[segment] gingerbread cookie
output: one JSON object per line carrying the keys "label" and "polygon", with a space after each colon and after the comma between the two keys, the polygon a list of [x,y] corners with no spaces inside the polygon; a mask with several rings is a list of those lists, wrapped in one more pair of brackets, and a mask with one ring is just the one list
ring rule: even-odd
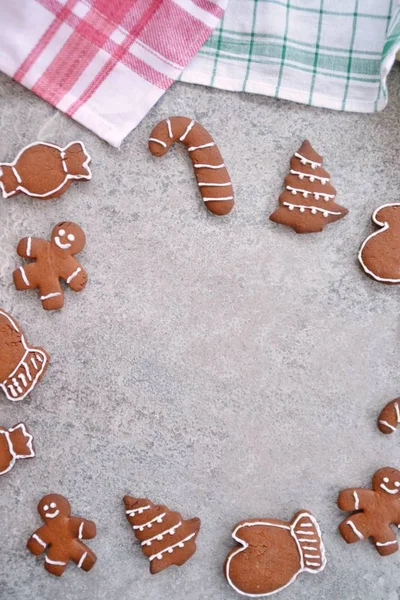
{"label": "gingerbread cookie", "polygon": [[12,401],[17,401],[22,400],[33,390],[35,386],[42,378],[47,369],[49,360],[49,356],[43,348],[37,347],[30,347],[27,342],[20,326],[15,319],[2,309],[0,309],[0,387],[4,392],[7,398]]}
{"label": "gingerbread cookie", "polygon": [[43,239],[29,237],[21,239],[17,247],[18,255],[25,258],[34,258],[36,262],[19,267],[13,274],[14,283],[17,290],[23,290],[39,288],[42,305],[45,310],[54,310],[62,308],[64,304],[64,293],[59,280],[63,279],[72,290],[78,292],[83,289],[87,281],[87,274],[74,256],[84,248],[85,242],[85,235],[83,231],[77,224],[70,222],[61,222],[53,228],[50,242]]}
{"label": "gingerbread cookie", "polygon": [[0,163],[0,189],[5,199],[21,192],[35,198],[48,199],[60,196],[68,189],[73,180],[90,180],[92,176],[89,165],[91,158],[87,152],[83,143],[79,141],[75,141],[63,148],[56,145],[44,142],[33,143],[22,149],[12,163]]}
{"label": "gingerbread cookie", "polygon": [[131,524],[136,537],[141,543],[143,553],[150,559],[150,573],[155,574],[173,565],[182,566],[196,551],[195,541],[201,525],[199,518],[184,520],[180,513],[171,511],[164,505],[155,505],[148,499],[124,496],[123,500],[126,508],[127,521]]}
{"label": "gingerbread cookie", "polygon": [[57,494],[50,494],[43,497],[38,504],[38,511],[45,524],[34,532],[27,542],[27,547],[32,554],[39,555],[46,551],[44,567],[47,571],[57,576],[62,576],[70,560],[74,561],[77,566],[85,571],[90,571],[96,561],[96,555],[80,540],[94,538],[96,534],[96,526],[94,522],[75,516],[71,516],[71,508],[67,498]]}
{"label": "gingerbread cookie", "polygon": [[26,427],[23,423],[20,423],[7,430],[6,428],[0,426],[0,475],[3,475],[12,469],[17,459],[33,458],[35,454],[33,447],[33,437],[28,431]]}
{"label": "gingerbread cookie", "polygon": [[395,553],[398,549],[398,543],[396,535],[390,525],[400,526],[400,471],[390,467],[386,467],[377,471],[372,478],[372,489],[356,488],[347,489],[341,492],[338,497],[338,507],[344,511],[356,511],[339,525],[339,530],[344,540],[350,544],[371,537],[379,554],[383,556]]}
{"label": "gingerbread cookie", "polygon": [[397,428],[400,423],[400,398],[396,398],[387,404],[381,412],[378,418],[378,427],[382,433],[386,434],[390,434],[394,432]]}
{"label": "gingerbread cookie", "polygon": [[330,174],[322,167],[323,159],[312,147],[306,139],[291,159],[290,164],[291,169],[289,175],[285,177],[285,191],[280,195],[279,200],[280,207],[268,217],[274,222],[290,226],[298,233],[305,233],[320,232],[329,223],[343,218],[349,211],[335,202],[336,191],[330,182]]}
{"label": "gingerbread cookie", "polygon": [[151,132],[149,140],[149,150],[154,155],[160,157],[166,154],[174,142],[181,141],[186,145],[190,156],[201,195],[209,211],[217,215],[226,215],[232,210],[234,203],[233,187],[228,172],[218,148],[209,132],[197,122],[186,117],[170,117],[158,123]]}
{"label": "gingerbread cookie", "polygon": [[371,277],[380,282],[391,284],[400,283],[400,203],[384,204],[376,209],[372,216],[372,221],[381,228],[368,236],[361,246],[358,256],[358,259],[365,272]]}
{"label": "gingerbread cookie", "polygon": [[303,572],[317,573],[323,570],[326,564],[325,551],[319,526],[314,517],[307,511],[299,511],[290,522],[272,519],[251,519],[238,523],[233,530],[232,536],[239,546],[230,551],[225,561],[224,572],[227,580],[233,589],[244,596],[259,597],[271,595],[282,590],[294,582],[298,575]]}

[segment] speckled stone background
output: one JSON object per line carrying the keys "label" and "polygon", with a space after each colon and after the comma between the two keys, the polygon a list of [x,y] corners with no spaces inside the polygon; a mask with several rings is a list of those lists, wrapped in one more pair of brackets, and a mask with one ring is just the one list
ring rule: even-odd
{"label": "speckled stone background", "polygon": [[[379,204],[400,200],[399,182],[400,126],[400,70],[396,66],[390,77],[389,107],[379,115],[341,114],[261,97],[176,84],[117,151],[6,77],[0,76],[0,160],[12,160],[22,146],[38,139],[64,144],[82,138],[93,157],[93,181],[72,186],[63,198],[46,202],[20,197],[0,201],[0,304],[21,322],[30,341],[44,346],[53,357],[47,375],[28,400],[15,404],[0,398],[0,424],[10,426],[23,419],[35,435],[37,459],[19,462],[0,482],[0,599],[18,599],[234,600],[237,596],[223,580],[222,565],[231,543],[230,530],[237,521],[250,517],[290,518],[297,509],[309,508],[323,529],[329,563],[319,575],[304,574],[278,597],[284,600],[396,600],[400,593],[400,553],[382,559],[367,541],[348,547],[336,532],[343,515],[336,506],[337,492],[344,487],[369,485],[371,475],[381,466],[400,466],[400,434],[386,437],[377,431],[376,418],[381,406],[400,393],[399,346],[399,287],[382,285],[364,276],[356,260],[359,244],[372,230],[370,215]],[[89,285],[80,295],[67,290],[64,310],[52,313],[43,312],[35,292],[18,292],[12,287],[12,270],[21,263],[15,252],[18,240],[25,235],[47,236],[55,223],[63,219],[76,220],[87,232],[87,246],[79,257],[90,275]],[[267,220],[276,205],[290,158],[306,136],[324,157],[340,202],[351,210],[348,216],[319,234],[300,236]],[[163,160],[152,157],[147,150],[147,137],[155,122],[173,113],[192,116],[209,128],[218,142],[235,185],[237,205],[233,213],[225,218],[211,216],[202,205],[185,148],[176,146]],[[196,555],[183,567],[152,576],[124,515],[121,499],[124,493],[148,497],[203,520]],[[90,544],[99,560],[89,575],[71,565],[61,580],[46,573],[40,561],[25,551],[26,538],[41,524],[35,506],[43,494],[54,491],[69,497],[75,513],[96,520],[99,535]]]}

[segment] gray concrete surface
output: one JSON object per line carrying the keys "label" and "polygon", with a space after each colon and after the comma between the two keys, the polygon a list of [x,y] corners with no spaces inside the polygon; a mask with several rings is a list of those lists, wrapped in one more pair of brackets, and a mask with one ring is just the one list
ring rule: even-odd
{"label": "gray concrete surface", "polygon": [[[400,150],[400,80],[397,66],[390,79],[390,106],[377,115],[341,114],[251,95],[237,94],[180,84],[173,87],[117,151],[3,75],[0,79],[0,159],[13,159],[20,147],[39,138],[63,144],[77,138],[84,140],[93,157],[93,182],[74,186],[59,200],[43,202],[21,197],[0,201],[0,301],[23,325],[30,341],[43,345],[53,355],[48,374],[27,401],[16,404],[0,398],[2,426],[25,420],[36,438],[37,459],[21,462],[0,481],[0,598],[37,599],[233,600],[237,595],[227,586],[220,570],[231,543],[230,530],[237,521],[249,517],[290,518],[300,507],[312,510],[323,530],[329,564],[321,575],[304,574],[278,597],[284,600],[396,600],[400,592],[400,553],[382,559],[367,541],[348,547],[336,532],[343,515],[335,505],[338,490],[353,485],[368,486],[374,470],[385,465],[400,466],[400,434],[386,437],[376,429],[376,416],[383,404],[400,393],[399,350],[399,287],[377,284],[362,273],[355,259],[360,242],[371,232],[370,215],[377,205],[399,199],[398,159]],[[46,236],[60,219],[76,220],[87,232],[87,245],[80,257],[91,279],[82,295],[67,291],[64,310],[50,314],[42,310],[35,292],[15,292],[11,271],[20,264],[14,248],[24,235]],[[338,201],[350,209],[349,215],[320,234],[301,236],[267,219],[276,206],[290,157],[306,136],[324,157],[338,192]],[[212,217],[202,206],[185,148],[176,146],[164,159],[154,159],[147,150],[147,137],[153,124],[170,114],[186,114],[200,120],[216,137],[236,188],[237,208],[228,218]],[[35,504],[50,490],[68,496],[76,513],[97,521],[98,537],[89,544],[98,556],[98,565],[87,575],[71,565],[61,580],[46,574],[39,560],[27,553],[24,542],[40,523]],[[124,516],[121,498],[127,492],[179,508],[185,517],[200,516],[203,522],[196,555],[183,567],[152,576]]]}

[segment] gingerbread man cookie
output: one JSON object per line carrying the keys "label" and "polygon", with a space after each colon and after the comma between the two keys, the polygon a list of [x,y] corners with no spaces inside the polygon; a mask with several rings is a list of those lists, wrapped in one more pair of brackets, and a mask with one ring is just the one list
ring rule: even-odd
{"label": "gingerbread man cookie", "polygon": [[74,561],[77,566],[85,571],[90,571],[96,561],[96,555],[80,540],[94,538],[96,534],[96,526],[94,522],[75,516],[71,516],[71,508],[67,498],[57,494],[50,494],[43,497],[38,504],[38,511],[45,524],[34,532],[27,542],[27,547],[32,554],[39,555],[46,551],[44,567],[47,571],[57,576],[62,576],[70,560]]}
{"label": "gingerbread man cookie", "polygon": [[251,519],[238,523],[233,530],[232,536],[239,546],[230,551],[225,561],[224,570],[227,581],[235,591],[242,595],[252,597],[262,597],[271,595],[282,590],[294,582],[301,572],[317,573],[323,570],[326,564],[325,551],[319,526],[314,517],[307,511],[299,511],[290,522],[272,519]]}
{"label": "gingerbread man cookie", "polygon": [[344,540],[350,544],[371,537],[379,554],[383,556],[395,553],[398,549],[398,543],[396,533],[391,529],[391,524],[400,527],[400,471],[390,467],[386,467],[377,471],[372,478],[372,489],[356,488],[347,489],[341,492],[338,497],[338,507],[344,511],[355,511],[350,517],[345,519],[339,526],[339,530]]}
{"label": "gingerbread man cookie", "polygon": [[397,428],[400,423],[400,398],[396,398],[387,404],[386,405],[381,412],[378,418],[378,427],[381,432],[385,434],[390,434],[394,432]]}
{"label": "gingerbread man cookie", "polygon": [[149,150],[154,155],[160,157],[166,154],[174,142],[181,141],[186,145],[191,159],[200,192],[208,210],[217,215],[226,215],[232,210],[234,203],[233,187],[227,169],[217,146],[209,132],[197,122],[186,117],[170,117],[158,123],[151,132],[149,140]]}
{"label": "gingerbread man cookie", "polygon": [[384,204],[375,210],[372,216],[372,221],[381,228],[368,236],[361,246],[358,256],[358,259],[364,271],[371,277],[380,282],[388,284],[393,284],[400,283],[400,203]]}
{"label": "gingerbread man cookie", "polygon": [[20,423],[7,430],[6,428],[0,426],[0,475],[3,475],[12,469],[15,464],[16,460],[35,457],[35,453],[33,447],[33,437],[28,431],[26,427],[23,423]]}
{"label": "gingerbread man cookie", "polygon": [[22,149],[12,163],[0,163],[0,189],[5,199],[21,192],[32,197],[42,199],[48,199],[60,196],[67,190],[73,180],[90,180],[92,176],[89,164],[91,158],[87,152],[83,143],[79,141],[75,141],[63,148],[56,145],[44,142],[33,143]]}
{"label": "gingerbread man cookie", "polygon": [[43,348],[37,347],[30,347],[27,342],[20,326],[14,318],[1,308],[0,310],[0,387],[4,392],[7,398],[12,401],[17,401],[22,400],[33,390],[35,386],[42,378],[47,369],[49,361],[49,355]]}
{"label": "gingerbread man cookie", "polygon": [[182,566],[196,551],[195,541],[200,528],[200,519],[194,518],[185,521],[180,513],[171,511],[164,505],[155,505],[148,499],[124,496],[123,500],[126,508],[127,521],[131,524],[136,537],[141,543],[143,553],[150,559],[150,573],[155,574],[173,565]]}
{"label": "gingerbread man cookie", "polygon": [[50,242],[44,239],[28,237],[21,239],[17,247],[18,255],[25,258],[34,258],[36,262],[19,267],[13,274],[14,283],[17,290],[23,290],[39,288],[42,305],[45,310],[54,310],[62,308],[64,304],[64,293],[59,280],[63,279],[72,290],[78,292],[83,289],[87,281],[87,274],[74,256],[82,250],[85,244],[85,235],[83,231],[77,224],[70,222],[61,222],[53,228]]}
{"label": "gingerbread man cookie", "polygon": [[290,160],[290,173],[285,179],[285,191],[280,195],[279,200],[280,207],[269,216],[271,221],[292,227],[298,233],[305,233],[320,232],[329,223],[343,218],[349,211],[335,202],[336,190],[331,184],[330,174],[322,167],[323,159],[312,147],[310,142],[306,140]]}

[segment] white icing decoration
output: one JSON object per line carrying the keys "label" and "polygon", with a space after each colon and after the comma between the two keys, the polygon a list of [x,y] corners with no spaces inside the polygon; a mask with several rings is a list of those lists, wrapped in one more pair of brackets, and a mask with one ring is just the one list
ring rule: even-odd
{"label": "white icing decoration", "polygon": [[54,241],[57,246],[61,249],[63,250],[71,248],[71,243],[68,243],[68,242],[64,244],[61,242],[60,237],[56,236],[55,235]]}
{"label": "white icing decoration", "polygon": [[197,150],[206,148],[215,146],[216,145],[215,142],[210,142],[205,144],[197,146],[192,146],[188,148],[188,151],[191,152]]}
{"label": "white icing decoration", "polygon": [[198,186],[201,187],[205,186],[210,187],[220,187],[231,186],[232,184],[230,181],[226,183],[212,183],[198,182]]}
{"label": "white icing decoration", "polygon": [[72,279],[76,277],[82,269],[79,267],[66,279],[66,283],[69,284],[72,280]]}
{"label": "white icing decoration", "polygon": [[38,368],[34,357],[31,357],[31,362],[35,370],[36,369]]}
{"label": "white icing decoration", "polygon": [[381,542],[376,542],[376,546],[384,547],[385,546],[393,545],[398,543],[397,540],[393,540],[395,541]]}
{"label": "white icing decoration", "polygon": [[354,511],[355,510],[359,510],[359,499],[358,495],[356,491],[353,491],[353,495],[355,503]]}
{"label": "white icing decoration", "polygon": [[351,520],[350,520],[345,523],[353,530],[353,531],[360,540],[364,539],[364,537]]}
{"label": "white icing decoration", "polygon": [[[52,519],[56,518],[59,514],[61,512],[57,509],[54,513],[47,513],[46,511],[45,515],[47,518]],[[45,507],[44,510],[46,510]]]}
{"label": "white icing decoration", "polygon": [[[8,430],[0,430],[0,436],[3,435],[7,443],[9,452],[12,458],[9,464],[5,470],[0,471],[0,476],[6,473],[12,469],[17,459],[21,459],[33,457],[36,455],[33,449],[33,436],[26,431],[26,427],[23,423],[19,423],[19,424],[12,428]],[[20,455],[15,452],[12,442],[11,433],[19,429],[22,431],[24,438],[26,439],[25,444],[29,451],[30,454]]]}
{"label": "white icing decoration", "polygon": [[72,234],[68,234],[67,237],[68,240],[72,242],[75,241],[75,236]]}
{"label": "white icing decoration", "polygon": [[306,199],[309,195],[314,195],[315,199],[319,199],[320,196],[323,196],[326,201],[329,201],[329,199],[335,199],[335,195],[331,194],[327,194],[320,192],[315,192],[307,190],[305,190],[301,188],[295,188],[291,186],[286,186],[286,189],[292,193],[294,196],[298,193],[302,194]]}
{"label": "white icing decoration", "polygon": [[17,171],[15,167],[13,166],[11,167],[14,175],[17,180],[18,183],[21,183],[22,181],[22,180]]}
{"label": "white icing decoration", "polygon": [[302,546],[303,551],[304,550],[308,550],[317,552],[318,550],[313,546]]}
{"label": "white icing decoration", "polygon": [[[308,513],[301,513],[290,526],[273,523],[268,520],[242,523],[233,531],[232,536],[235,541],[242,546],[229,555],[226,563],[225,570],[226,579],[232,588],[237,592],[242,595],[250,597],[266,597],[284,589],[293,583],[301,572],[306,571],[314,573],[322,571],[326,565],[325,549],[322,540],[320,528],[314,517]],[[286,584],[278,589],[268,593],[252,594],[244,592],[235,586],[230,576],[230,563],[235,556],[246,550],[249,546],[248,542],[241,539],[238,535],[238,531],[243,527],[262,526],[275,527],[289,531],[296,543],[299,555],[300,568]],[[309,563],[305,565],[300,541],[312,541],[319,542],[319,548],[321,563]],[[310,519],[320,539],[311,540],[307,539],[304,540],[297,538],[295,529],[299,523],[299,521],[304,518]],[[318,567],[318,569],[308,569],[309,566]],[[301,535],[306,532],[300,531]]]}
{"label": "white icing decoration", "polygon": [[308,566],[312,566],[319,567],[321,566],[320,563],[318,563],[306,561],[306,565]]}
{"label": "white icing decoration", "polygon": [[154,522],[161,523],[163,519],[166,515],[166,513],[162,513],[162,514],[155,517],[149,521],[143,524],[139,525],[133,525],[133,529],[135,530],[140,529],[138,530],[143,531],[145,527],[147,527],[151,528]]}
{"label": "white icing decoration", "polygon": [[168,131],[169,136],[172,140],[173,136],[172,129],[170,120],[168,117],[166,120]]}
{"label": "white icing decoration", "polygon": [[192,120],[187,127],[183,135],[179,138],[181,140],[179,141],[184,141],[186,137],[189,133],[195,124],[195,122],[196,121]]}
{"label": "white icing decoration", "polygon": [[50,503],[50,508],[56,508],[56,506],[57,506],[55,502],[51,502],[53,503]]}
{"label": "white icing decoration", "polygon": [[212,201],[224,201],[233,200],[233,196],[230,196],[226,197],[203,197],[203,201],[205,202]]}
{"label": "white icing decoration", "polygon": [[82,568],[81,567],[87,555],[87,552],[85,552],[81,557],[78,564],[77,563],[78,568]]}
{"label": "white icing decoration", "polygon": [[25,272],[24,267],[20,266],[19,269],[21,273],[22,278],[25,284],[25,285],[29,286],[30,284]]}
{"label": "white icing decoration", "polygon": [[165,148],[167,147],[167,144],[163,141],[156,138],[149,138],[149,142],[153,142],[157,143],[161,145]]}
{"label": "white icing decoration", "polygon": [[217,169],[224,168],[225,166],[225,164],[223,163],[219,165],[201,164],[193,164],[194,168],[204,168]]}
{"label": "white icing decoration", "polygon": [[391,489],[387,487],[383,482],[382,484],[380,484],[381,489],[382,489],[386,492],[392,495],[395,495],[399,493],[399,490],[397,489]]}
{"label": "white icing decoration", "polygon": [[394,405],[395,410],[397,419],[397,422],[399,425],[400,421],[400,413],[399,406],[397,402],[395,402]]}
{"label": "white icing decoration", "polygon": [[37,534],[33,534],[31,537],[37,541],[44,549],[45,547],[46,549],[47,545]]}
{"label": "white icing decoration", "polygon": [[31,237],[28,237],[27,241],[27,245],[26,252],[28,257],[32,256],[31,255],[31,244],[32,240]]}
{"label": "white icing decoration", "polygon": [[[56,293],[51,293],[47,295],[43,296],[40,297],[40,298],[42,301],[53,297],[59,296],[62,294],[58,292]],[[32,360],[33,362],[33,359]]]}
{"label": "white icing decoration", "polygon": [[156,535],[142,542],[141,543],[142,546],[150,546],[152,541],[156,540],[161,541],[165,535],[170,534],[170,535],[174,535],[177,528],[178,529],[182,524],[181,520],[180,522],[176,525],[168,529],[163,531]]}
{"label": "white icing decoration", "polygon": [[168,548],[164,549],[158,553],[149,557],[149,560],[152,561],[156,558],[161,560],[164,553],[167,552],[173,551],[173,549],[177,547],[182,548],[184,547],[184,543],[185,543],[190,540],[194,537],[196,536],[196,532],[191,534],[184,539],[177,543],[168,547]]}
{"label": "white icing decoration", "polygon": [[294,210],[292,209],[297,208],[302,209],[300,208],[309,209],[310,211],[314,210],[317,212],[322,212],[324,217],[326,217],[329,215],[339,215],[342,213],[338,212],[330,211],[322,209],[318,207],[307,206],[303,205],[292,204],[287,202],[283,202],[283,205],[288,207],[290,211],[291,210]]}
{"label": "white icing decoration", "polygon": [[290,172],[292,174],[298,175],[301,180],[305,177],[306,177],[310,178],[310,182],[314,182],[314,180],[322,181],[321,182],[321,184],[324,185],[331,180],[329,179],[331,178],[317,176],[317,175],[305,173],[300,171],[298,171],[291,169]]}
{"label": "white icing decoration", "polygon": [[132,515],[133,517],[136,513],[141,514],[146,510],[150,509],[152,507],[149,505],[145,505],[147,506],[142,506],[135,509],[130,509],[126,510],[126,514],[127,514],[132,517]]}
{"label": "white icing decoration", "polygon": [[49,564],[56,565],[65,566],[67,563],[59,561],[52,560],[50,559],[46,556],[45,558],[45,562],[47,562]]}
{"label": "white icing decoration", "polygon": [[[91,158],[87,151],[83,142],[77,141],[73,141],[64,148],[62,148],[54,144],[43,142],[35,142],[26,146],[20,151],[15,159],[12,163],[1,163],[1,166],[8,166],[12,168],[16,165],[19,159],[25,151],[32,147],[41,146],[45,146],[56,149],[60,152],[64,152],[72,145],[77,143],[81,145],[82,150],[86,158],[85,162],[83,163],[82,168],[86,169],[88,173],[87,175],[82,174],[74,175],[66,173],[63,181],[59,186],[44,194],[34,194],[32,193],[21,185],[18,185],[16,190],[8,193],[6,191],[3,183],[0,179],[0,189],[4,199],[6,199],[18,191],[20,191],[31,197],[45,198],[50,196],[62,189],[68,180],[77,180],[82,179],[89,180],[93,177],[91,171],[88,165],[91,160]],[[64,171],[64,160],[62,159]]]}
{"label": "white icing decoration", "polygon": [[78,538],[81,539],[83,538],[83,534],[84,522],[82,521],[79,527],[78,534]]}
{"label": "white icing decoration", "polygon": [[385,232],[389,228],[389,224],[386,222],[382,222],[377,220],[376,216],[379,210],[383,208],[389,207],[396,206],[400,207],[400,203],[390,203],[382,205],[375,210],[372,216],[372,219],[374,223],[382,228],[374,232],[367,237],[362,244],[358,254],[358,259],[366,273],[378,281],[392,283],[400,283],[400,279],[384,278],[380,277],[368,268],[363,261],[362,257],[362,253],[367,242],[375,236]]}
{"label": "white icing decoration", "polygon": [[318,166],[321,167],[322,165],[323,164],[309,159],[308,159],[299,153],[297,151],[294,156],[300,159],[303,164],[310,164],[313,169],[314,169]]}
{"label": "white icing decoration", "polygon": [[18,376],[21,380],[22,383],[25,388],[27,384],[27,381],[25,375],[22,373],[21,372]]}
{"label": "white icing decoration", "polygon": [[393,431],[396,431],[396,428],[388,423],[388,422],[381,420],[380,419],[379,423],[386,426],[387,427]]}

